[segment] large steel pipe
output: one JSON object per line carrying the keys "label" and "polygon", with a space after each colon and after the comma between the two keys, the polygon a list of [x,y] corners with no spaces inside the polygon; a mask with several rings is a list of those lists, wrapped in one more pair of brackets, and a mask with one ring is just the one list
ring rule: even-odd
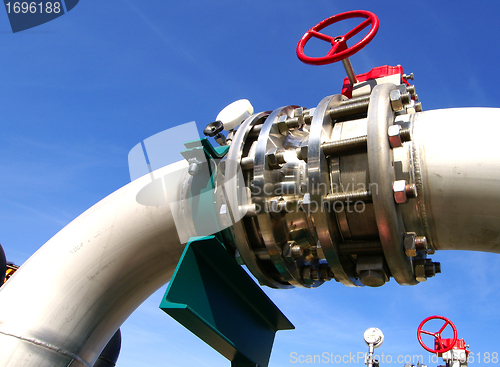
{"label": "large steel pipe", "polygon": [[[190,181],[186,162],[179,162],[139,179],[112,194],[81,215],[55,236],[24,264],[21,268],[0,290],[0,365],[17,367],[92,366],[109,339],[126,319],[146,298],[170,279],[183,249],[174,220],[182,221],[183,237],[189,237],[189,210],[180,206],[175,214],[159,194],[166,192],[169,203],[175,203],[189,192]],[[471,250],[500,253],[500,151],[496,145],[496,125],[500,119],[500,109],[470,108],[440,110],[397,116],[396,123],[402,123],[404,129],[413,130],[413,142],[391,151],[386,133],[393,120],[387,95],[393,87],[381,87],[375,90],[368,118],[334,123],[331,141],[340,141],[367,136],[369,158],[356,147],[353,154],[330,155],[330,166],[318,167],[318,173],[330,174],[333,183],[357,183],[380,191],[368,193],[374,201],[367,200],[365,211],[342,217],[342,234],[352,236],[340,244],[342,258],[350,272],[361,278],[364,273],[378,271],[383,285],[387,276],[383,256],[390,257],[392,268],[409,265],[401,243],[383,247],[385,238],[379,234],[395,223],[383,210],[371,215],[374,205],[397,206],[396,215],[400,209],[405,231],[425,236],[434,249]],[[313,229],[320,221],[308,222],[305,216],[310,200],[308,193],[299,191],[294,197],[286,193],[281,203],[297,209],[271,218],[285,218],[290,229],[285,235],[302,230],[302,234],[288,241],[291,250],[307,245],[309,237],[315,239]],[[309,148],[303,155],[300,146],[301,157],[309,156],[306,162],[295,157],[278,169],[301,173],[282,176],[301,187],[306,183],[305,164],[314,164],[314,151]],[[416,183],[418,197],[398,204],[392,190],[393,168],[396,174]],[[251,124],[257,121],[250,120],[235,137],[230,156],[238,163]],[[333,276],[322,263],[314,276],[310,263],[298,277],[311,282]],[[305,253],[286,254],[286,245],[273,259],[279,263],[284,256],[290,264]],[[360,192],[341,189],[324,196],[338,198]],[[323,126],[325,112],[317,108],[315,118]],[[267,262],[271,257],[262,256],[262,246],[254,257]],[[324,247],[307,253],[318,257],[323,256]],[[286,133],[302,139],[307,130]],[[422,281],[429,275],[418,270],[415,280]],[[385,145],[383,160],[372,162]],[[415,265],[425,267],[424,259],[414,258]],[[256,226],[245,226],[256,231],[255,238],[261,235]],[[291,144],[290,150],[294,156],[298,145]],[[280,133],[276,132],[274,142],[281,142]],[[396,231],[394,236],[402,239],[403,231]],[[377,167],[385,167],[385,171],[377,175]],[[259,164],[272,160],[262,156]],[[239,236],[236,246],[245,245]],[[353,263],[352,254],[357,254],[357,264]],[[413,283],[402,278],[401,284]],[[254,217],[246,216],[247,224]],[[151,180],[167,176],[166,180]],[[248,176],[247,186],[253,181]],[[367,121],[373,125],[367,129]]]}
{"label": "large steel pipe", "polygon": [[413,134],[418,151],[427,220],[433,245],[437,250],[467,250],[500,253],[500,152],[497,134],[500,130],[500,108],[458,108],[428,111],[415,114],[413,118],[414,129]]}
{"label": "large steel pipe", "polygon": [[[151,182],[151,176],[158,178],[187,166],[181,162],[161,169],[132,182],[99,202],[69,224],[38,250],[0,290],[0,366],[30,367],[69,366],[89,367],[93,365],[108,341],[127,318],[144,300],[168,281],[172,275],[183,249],[178,237],[170,206],[143,206],[136,201],[137,194]],[[170,182],[167,194],[169,201],[177,200],[177,184]]]}

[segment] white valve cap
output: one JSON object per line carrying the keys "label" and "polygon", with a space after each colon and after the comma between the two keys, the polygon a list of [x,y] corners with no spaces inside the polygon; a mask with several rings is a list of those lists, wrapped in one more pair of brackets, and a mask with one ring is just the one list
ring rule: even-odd
{"label": "white valve cap", "polygon": [[381,346],[384,340],[384,336],[381,330],[377,328],[370,328],[365,331],[364,336],[365,343],[369,345],[369,344],[373,344],[374,348],[377,348]]}
{"label": "white valve cap", "polygon": [[217,116],[216,121],[220,121],[223,123],[224,129],[228,131],[232,130],[238,126],[246,119],[254,113],[254,109],[249,100],[245,99],[240,99],[230,104],[223,109]]}

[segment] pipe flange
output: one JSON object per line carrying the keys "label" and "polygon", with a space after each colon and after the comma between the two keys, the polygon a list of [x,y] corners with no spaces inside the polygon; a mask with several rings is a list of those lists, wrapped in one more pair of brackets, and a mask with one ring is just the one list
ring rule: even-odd
{"label": "pipe flange", "polygon": [[351,258],[345,256],[340,258],[338,245],[341,241],[341,237],[333,216],[323,208],[325,194],[329,194],[330,182],[327,159],[321,147],[322,143],[329,140],[333,127],[333,123],[330,114],[330,110],[340,105],[344,97],[340,95],[327,96],[320,102],[315,111],[311,124],[308,145],[308,154],[307,158],[308,166],[308,183],[310,207],[309,211],[314,223],[321,248],[328,263],[334,275],[336,280],[347,286],[359,286],[361,285],[354,272],[347,269],[355,269],[354,264],[346,264],[347,261],[352,262]]}
{"label": "pipe flange", "polygon": [[[247,182],[240,182],[238,173],[241,168],[240,162],[246,146],[249,142],[248,136],[253,127],[259,124],[269,116],[270,112],[262,112],[253,115],[246,119],[238,129],[234,137],[224,163],[224,184],[222,186],[228,207],[229,212],[238,215],[245,214],[247,204],[251,202],[243,203],[239,201],[238,195],[241,194],[240,190],[245,190],[252,178],[247,178]],[[269,261],[259,259],[255,254],[253,246],[264,247],[264,243],[256,231],[251,241],[247,229],[256,228],[255,218],[249,217],[245,217],[238,221],[233,220],[233,224],[230,228],[234,239],[232,242],[238,251],[241,258],[250,271],[256,278],[260,284],[268,286],[272,288],[290,288],[290,284],[282,282],[280,275]],[[242,207],[234,207],[236,203],[240,203]]]}
{"label": "pipe flange", "polygon": [[418,283],[415,278],[412,267],[411,259],[407,257],[404,251],[404,241],[405,231],[401,212],[394,200],[393,185],[395,178],[391,148],[387,135],[388,127],[393,124],[395,114],[391,107],[390,92],[396,89],[396,85],[387,83],[375,86],[371,94],[368,110],[367,135],[368,161],[373,204],[379,235],[386,261],[393,277],[400,285],[413,285]]}
{"label": "pipe flange", "polygon": [[[287,222],[291,222],[289,217],[306,217],[304,213],[289,207],[291,203],[296,206],[298,190],[287,194],[282,189],[284,171],[288,163],[277,160],[278,152],[284,151],[284,146],[287,135],[294,133],[290,130],[279,129],[279,122],[294,116],[295,106],[288,106],[277,109],[268,117],[261,130],[256,146],[253,175],[252,199],[257,209],[257,219],[261,233],[268,255],[283,279],[294,286],[303,287],[315,287],[321,285],[322,281],[318,280],[311,282],[303,277],[302,269],[306,262],[301,258],[293,261],[287,260],[283,254],[285,246],[291,238]],[[305,249],[316,244],[311,242]]]}

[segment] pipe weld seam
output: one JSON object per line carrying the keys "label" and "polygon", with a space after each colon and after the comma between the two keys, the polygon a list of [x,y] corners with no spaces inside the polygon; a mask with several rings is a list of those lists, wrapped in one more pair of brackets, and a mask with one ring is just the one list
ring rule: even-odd
{"label": "pipe weld seam", "polygon": [[75,354],[47,343],[31,338],[24,337],[1,331],[0,329],[0,334],[7,336],[16,338],[23,341],[48,349],[54,352],[64,356],[69,357],[81,363],[86,367],[93,367],[89,363],[85,361],[77,355]]}

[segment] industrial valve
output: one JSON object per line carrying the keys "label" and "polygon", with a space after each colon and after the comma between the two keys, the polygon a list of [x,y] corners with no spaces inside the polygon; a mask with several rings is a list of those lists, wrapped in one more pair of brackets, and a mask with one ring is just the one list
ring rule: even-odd
{"label": "industrial valve", "polygon": [[[466,345],[464,339],[458,339],[458,334],[455,326],[448,318],[441,316],[430,316],[422,321],[417,330],[417,337],[419,342],[424,349],[431,353],[435,353],[439,356],[442,357],[444,362],[446,363],[446,367],[458,367],[467,366],[469,352],[468,345]],[[433,320],[439,320],[444,321],[443,326],[436,332],[430,332],[423,329],[424,325]],[[431,335],[434,339],[434,347],[430,347],[424,343],[422,336],[424,335]],[[453,332],[453,338],[443,338],[442,334],[449,325]]]}
{"label": "industrial valve", "polygon": [[[239,261],[247,266],[261,284],[276,288],[287,288],[293,286],[312,288],[333,279],[347,286],[381,286],[392,277],[400,284],[414,285],[440,272],[440,264],[431,261],[426,255],[434,252],[435,246],[426,221],[421,172],[419,168],[418,148],[412,138],[416,111],[422,111],[414,88],[400,66],[382,66],[356,76],[348,59],[371,41],[377,32],[380,23],[374,13],[363,11],[352,11],[333,16],[321,22],[306,32],[297,45],[297,55],[303,62],[318,65],[342,61],[348,76],[344,82],[341,93],[325,97],[314,109],[293,105],[251,115],[248,101],[237,101],[223,110],[216,120],[221,122],[209,124],[205,130],[206,135],[220,134],[223,128],[229,131],[228,139],[229,151],[219,165],[220,174],[216,184],[223,193],[216,209],[219,225],[228,234],[223,237],[235,249]],[[346,34],[334,37],[321,32],[327,27],[349,18],[363,18],[362,22]],[[330,50],[322,57],[306,57],[306,45],[312,37],[331,43]],[[369,31],[360,41],[349,47],[346,42],[370,25]],[[237,196],[242,186],[247,188],[247,195]],[[241,221],[230,220],[241,215]]]}

